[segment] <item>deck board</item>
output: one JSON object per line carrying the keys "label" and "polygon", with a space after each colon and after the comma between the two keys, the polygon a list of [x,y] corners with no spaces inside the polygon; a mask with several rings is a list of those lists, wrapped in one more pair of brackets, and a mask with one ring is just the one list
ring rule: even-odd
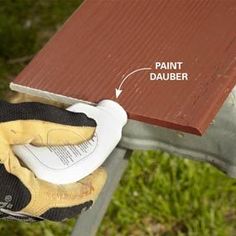
{"label": "deck board", "polygon": [[[17,90],[17,85],[75,98],[94,103],[106,98],[118,101],[127,111],[130,119],[134,119],[161,126],[201,135],[205,131],[236,82],[236,0],[230,0],[199,0],[149,0],[132,1],[122,0],[117,1],[103,0],[86,0],[78,10],[68,19],[64,25],[17,77],[10,86]],[[149,76],[149,71],[141,71],[130,76],[122,86],[123,91],[117,100],[114,92],[125,76],[136,69],[150,67],[156,72],[177,72],[172,70],[155,70],[154,66],[156,61],[166,62],[171,61],[183,61],[182,72],[187,72],[189,76],[188,81],[150,81]]]}

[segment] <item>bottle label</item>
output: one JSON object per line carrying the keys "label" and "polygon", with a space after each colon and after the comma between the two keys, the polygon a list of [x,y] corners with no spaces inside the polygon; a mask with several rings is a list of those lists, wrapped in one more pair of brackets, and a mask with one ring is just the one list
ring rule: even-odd
{"label": "bottle label", "polygon": [[82,143],[78,145],[57,146],[37,147],[29,144],[23,145],[17,145],[14,149],[14,151],[18,156],[24,163],[24,164],[30,168],[30,163],[33,163],[32,157],[36,159],[46,166],[51,169],[66,169],[85,158],[89,155],[93,153],[97,145],[98,141],[97,133],[91,139]]}

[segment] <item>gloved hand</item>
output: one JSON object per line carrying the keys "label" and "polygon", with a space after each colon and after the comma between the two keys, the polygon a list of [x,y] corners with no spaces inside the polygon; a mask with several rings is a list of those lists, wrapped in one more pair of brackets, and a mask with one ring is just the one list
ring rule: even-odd
{"label": "gloved hand", "polygon": [[30,221],[41,220],[46,219],[56,221],[61,221],[79,214],[82,210],[87,209],[92,205],[104,185],[106,178],[106,173],[104,169],[100,168],[87,177],[78,182],[65,185],[55,185],[39,179],[27,168],[20,162],[11,149],[11,145],[30,143],[34,145],[66,145],[77,144],[87,140],[92,137],[96,127],[96,122],[82,113],[74,113],[49,105],[38,103],[28,103],[12,104],[1,101],[0,104],[0,198],[0,218],[15,219]]}

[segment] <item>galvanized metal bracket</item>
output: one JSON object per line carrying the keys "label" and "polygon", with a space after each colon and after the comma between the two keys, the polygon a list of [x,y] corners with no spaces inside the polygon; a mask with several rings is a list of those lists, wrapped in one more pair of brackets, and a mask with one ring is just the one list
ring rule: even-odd
{"label": "galvanized metal bracket", "polygon": [[178,154],[191,159],[207,162],[212,164],[228,174],[230,176],[236,178],[236,86],[216,116],[212,123],[203,136],[198,136],[180,132],[135,121],[129,121],[123,131],[123,137],[119,145],[121,148],[144,150],[154,150],[159,149]]}

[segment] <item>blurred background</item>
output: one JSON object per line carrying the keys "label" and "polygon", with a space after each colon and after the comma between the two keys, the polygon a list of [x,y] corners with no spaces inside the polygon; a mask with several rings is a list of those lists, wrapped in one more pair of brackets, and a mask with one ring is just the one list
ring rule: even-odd
{"label": "blurred background", "polygon": [[[221,236],[236,235],[236,180],[231,179],[210,165],[189,160],[159,151],[134,152],[130,160],[128,168],[115,194],[99,230],[98,236],[127,235],[131,236],[153,235],[170,236],[174,235],[205,236]],[[76,8],[81,4],[82,0],[0,0],[0,98],[4,100],[9,93],[8,84],[31,59],[37,52],[60,27]],[[0,221],[0,236],[68,236],[73,228],[76,218],[62,223],[43,222],[30,224],[26,223]]]}

